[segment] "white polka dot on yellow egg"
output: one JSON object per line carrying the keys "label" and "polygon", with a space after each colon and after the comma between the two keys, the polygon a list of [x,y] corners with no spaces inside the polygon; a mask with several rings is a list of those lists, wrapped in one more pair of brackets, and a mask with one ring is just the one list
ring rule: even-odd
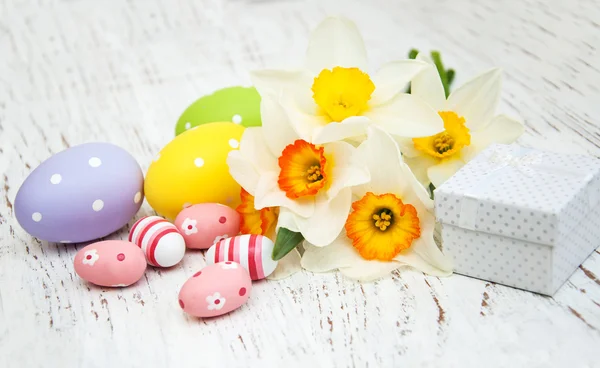
{"label": "white polka dot on yellow egg", "polygon": [[204,164],[204,160],[201,158],[196,158],[194,161],[194,165],[197,167],[202,167]]}
{"label": "white polka dot on yellow egg", "polygon": [[237,149],[239,146],[239,141],[235,139],[233,139],[233,138],[229,140],[229,144],[231,148]]}

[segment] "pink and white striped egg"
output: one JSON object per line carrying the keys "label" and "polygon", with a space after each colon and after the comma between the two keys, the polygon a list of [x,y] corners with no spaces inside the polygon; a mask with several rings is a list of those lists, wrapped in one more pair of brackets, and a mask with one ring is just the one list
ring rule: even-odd
{"label": "pink and white striped egg", "polygon": [[179,296],[179,306],[188,314],[199,317],[214,317],[228,313],[242,306],[249,298],[252,287],[251,280],[247,271],[237,263],[228,261],[209,265],[197,272],[189,279],[185,282],[180,291]]}
{"label": "pink and white striped egg", "polygon": [[258,280],[263,279],[273,273],[278,263],[271,258],[274,244],[269,238],[261,235],[240,235],[235,237],[222,240],[212,246],[206,253],[206,262],[210,264],[227,261],[232,261],[241,264],[248,272],[252,280]]}
{"label": "pink and white striped egg", "polygon": [[159,216],[148,216],[140,219],[132,226],[129,236],[129,241],[132,242],[142,249],[146,257],[147,263],[156,267],[170,267],[175,265],[181,261],[185,253],[185,243],[184,239],[175,226]]}

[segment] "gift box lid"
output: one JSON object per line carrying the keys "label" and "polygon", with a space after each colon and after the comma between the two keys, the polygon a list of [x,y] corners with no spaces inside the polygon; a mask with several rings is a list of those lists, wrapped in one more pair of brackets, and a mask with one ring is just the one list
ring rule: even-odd
{"label": "gift box lid", "polygon": [[454,225],[461,228],[553,246],[561,234],[566,234],[581,222],[598,203],[600,196],[600,160],[591,157],[579,155],[568,155],[549,152],[543,152],[514,145],[492,145],[478,155],[435,191],[435,210],[437,220],[444,224]]}

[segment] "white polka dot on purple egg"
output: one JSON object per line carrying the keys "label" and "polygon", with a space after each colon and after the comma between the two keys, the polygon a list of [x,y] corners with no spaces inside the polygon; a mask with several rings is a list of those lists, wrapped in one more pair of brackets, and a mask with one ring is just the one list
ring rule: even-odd
{"label": "white polka dot on purple egg", "polygon": [[38,212],[36,212],[32,214],[32,220],[36,222],[40,222],[42,219],[42,214]]}
{"label": "white polka dot on purple egg", "polygon": [[138,204],[141,200],[142,195],[141,192],[137,192],[134,197],[134,203]]}
{"label": "white polka dot on purple egg", "polygon": [[98,199],[99,200],[95,200],[92,205],[93,210],[97,212],[102,210],[104,206],[104,202],[102,200]]}
{"label": "white polka dot on purple egg", "polygon": [[59,184],[62,180],[62,176],[59,174],[53,174],[50,179],[50,182],[53,184]]}
{"label": "white polka dot on purple egg", "polygon": [[98,157],[91,157],[88,162],[90,166],[95,168],[101,166],[102,162]]}

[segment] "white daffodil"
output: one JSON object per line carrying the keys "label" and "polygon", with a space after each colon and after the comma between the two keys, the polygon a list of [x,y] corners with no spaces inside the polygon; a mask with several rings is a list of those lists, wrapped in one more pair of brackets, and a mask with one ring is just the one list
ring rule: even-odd
{"label": "white daffodil", "polygon": [[[356,148],[345,142],[335,142],[322,145],[316,145],[301,139],[290,126],[286,113],[277,102],[266,97],[261,100],[261,110],[269,109],[270,115],[262,114],[263,128],[247,128],[242,137],[239,150],[230,152],[227,161],[232,176],[254,199],[254,210],[269,208],[273,210],[258,217],[261,221],[256,223],[256,230],[267,231],[274,218],[278,215],[278,226],[302,233],[305,239],[318,246],[326,246],[336,239],[343,227],[351,205],[351,187],[369,182],[370,177],[368,171],[356,153]],[[252,217],[245,213],[245,220]]]}
{"label": "white daffodil", "polygon": [[365,160],[371,175],[371,182],[353,189],[356,200],[352,206],[352,211],[345,224],[345,231],[328,247],[315,247],[308,241],[304,243],[305,251],[301,261],[303,268],[313,272],[325,272],[337,269],[349,277],[365,281],[377,279],[404,265],[408,265],[429,274],[443,276],[451,274],[452,270],[451,261],[443,255],[434,241],[435,218],[431,212],[433,204],[426,190],[417,180],[403,161],[398,147],[392,137],[380,129],[371,127],[368,132],[368,137],[357,149]]}
{"label": "white daffodil", "polygon": [[[371,76],[367,72],[367,58],[363,40],[355,24],[344,18],[326,18],[311,35],[304,69],[291,71],[275,70],[265,70],[252,73],[253,83],[263,98],[269,96],[281,104],[289,118],[291,125],[301,139],[316,144],[320,144],[352,138],[362,139],[370,123],[377,124],[392,134],[403,137],[424,137],[443,131],[443,122],[437,112],[414,95],[403,93],[411,79],[425,69],[433,67],[422,61],[412,60],[396,61],[383,65],[379,71]],[[263,113],[263,118],[271,113],[267,108]]]}
{"label": "white daffodil", "polygon": [[[444,122],[445,131],[427,137],[399,140],[406,162],[424,185],[432,183],[436,188],[445,181],[481,151],[493,143],[512,143],[524,132],[523,124],[504,115],[494,116],[500,98],[501,84],[501,69],[492,69],[467,82],[453,92],[446,99],[442,83],[438,71],[434,68],[425,70],[411,81],[411,93],[427,103],[438,112]],[[423,54],[419,54],[416,59],[434,63]]]}

